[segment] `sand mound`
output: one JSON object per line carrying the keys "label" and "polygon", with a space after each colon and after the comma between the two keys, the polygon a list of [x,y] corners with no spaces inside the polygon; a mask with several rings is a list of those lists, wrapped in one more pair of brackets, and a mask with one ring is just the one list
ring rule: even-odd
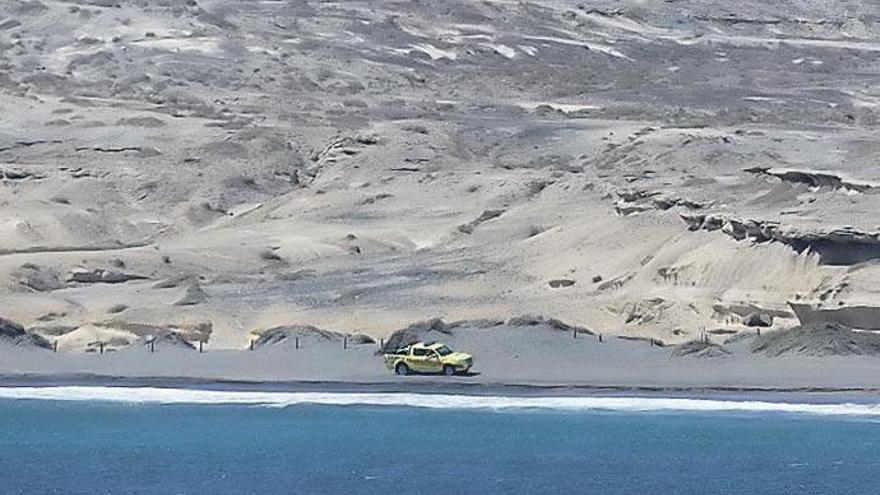
{"label": "sand mound", "polygon": [[349,334],[320,329],[313,326],[292,325],[275,327],[263,331],[253,343],[253,349],[268,347],[288,349],[296,346],[297,338],[302,346],[308,343],[340,343],[347,339],[349,345],[359,345],[376,343],[371,337],[361,334]]}
{"label": "sand mound", "polygon": [[195,346],[178,333],[173,331],[156,334],[152,334],[143,336],[138,339],[136,344],[145,348],[159,349],[162,348],[170,348],[194,350]]}
{"label": "sand mound", "polygon": [[207,342],[210,338],[213,332],[213,324],[209,321],[202,321],[175,323],[154,324],[124,321],[120,320],[112,320],[99,323],[98,325],[104,328],[112,329],[129,333],[139,337],[155,336],[173,333],[190,342],[202,341]]}
{"label": "sand mound", "polygon": [[112,352],[129,346],[138,339],[134,333],[90,324],[82,326],[55,339],[59,351],[70,352],[82,352],[91,353],[100,352],[102,348],[106,352]]}
{"label": "sand mound", "polygon": [[139,345],[147,348],[152,340],[155,349],[169,346],[192,349],[195,347],[189,342],[208,341],[213,329],[210,322],[155,325],[122,321],[106,321],[81,326],[72,331],[62,334],[55,339],[59,351],[70,352],[85,352],[89,353],[100,352],[103,346],[104,352],[112,352]]}
{"label": "sand mound", "polygon": [[528,326],[534,326],[545,325],[557,330],[568,332],[572,332],[576,331],[580,334],[595,335],[594,332],[585,327],[567,324],[556,318],[549,318],[539,315],[524,315],[510,318],[506,324],[513,327]]}
{"label": "sand mound", "polygon": [[382,351],[397,349],[416,342],[435,340],[452,334],[453,325],[447,324],[442,319],[436,318],[430,320],[414,323],[403,329],[394,332],[385,343]]}
{"label": "sand mound", "polygon": [[5,319],[0,318],[0,342],[4,342],[9,343],[14,346],[30,346],[46,348],[50,348],[51,344],[42,337],[38,335],[28,333],[21,325]]}
{"label": "sand mound", "polygon": [[732,354],[726,348],[720,345],[698,341],[692,341],[680,345],[674,346],[670,353],[670,357],[682,357],[709,358],[724,357]]}
{"label": "sand mound", "polygon": [[[386,341],[382,351],[393,350],[417,342],[443,340],[444,337],[451,336],[456,329],[469,328],[473,329],[498,327],[505,324],[503,320],[485,319],[461,320],[448,323],[439,318],[435,318],[414,323],[403,329],[395,331]],[[540,317],[527,316],[513,319],[514,323],[507,322],[508,326],[528,326],[546,324]]]}
{"label": "sand mound", "polygon": [[13,286],[23,288],[29,291],[40,292],[48,292],[59,289],[64,288],[65,284],[62,281],[60,276],[56,271],[31,263],[25,263],[12,274]]}
{"label": "sand mound", "polygon": [[773,357],[790,356],[810,356],[814,357],[835,356],[868,355],[873,356],[880,355],[880,335],[873,333],[855,331],[842,325],[831,323],[803,326],[771,333],[757,338],[753,344],[751,349],[753,353],[762,354]]}
{"label": "sand mound", "polygon": [[571,325],[554,318],[549,318],[539,315],[523,315],[510,318],[506,321],[490,319],[461,320],[448,323],[438,318],[414,323],[403,329],[395,331],[388,339],[383,347],[383,351],[396,349],[416,342],[427,341],[439,341],[454,334],[457,329],[483,329],[503,326],[512,327],[540,327],[567,332],[572,332],[576,330],[579,334],[596,335],[585,327]]}

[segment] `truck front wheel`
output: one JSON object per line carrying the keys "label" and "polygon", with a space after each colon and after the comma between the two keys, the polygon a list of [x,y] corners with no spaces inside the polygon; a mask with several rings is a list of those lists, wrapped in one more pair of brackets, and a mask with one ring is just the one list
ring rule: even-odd
{"label": "truck front wheel", "polygon": [[454,367],[450,365],[444,365],[443,368],[443,374],[447,376],[451,376],[456,374],[456,371]]}
{"label": "truck front wheel", "polygon": [[405,363],[401,362],[396,365],[395,370],[396,374],[399,375],[403,376],[411,374],[410,373],[410,369]]}

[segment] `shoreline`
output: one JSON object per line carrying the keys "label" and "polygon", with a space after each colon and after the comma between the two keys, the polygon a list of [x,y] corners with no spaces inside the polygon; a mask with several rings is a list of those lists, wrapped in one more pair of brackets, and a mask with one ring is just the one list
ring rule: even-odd
{"label": "shoreline", "polygon": [[446,381],[432,376],[414,377],[421,380],[407,383],[390,381],[259,381],[191,378],[185,377],[143,377],[76,374],[72,375],[0,375],[0,388],[106,387],[111,388],[153,388],[183,390],[236,392],[281,392],[285,393],[394,394],[451,395],[482,397],[540,398],[587,397],[702,398],[720,400],[772,400],[785,402],[830,403],[849,402],[870,399],[880,400],[880,388],[854,387],[779,387],[630,385],[506,383]]}

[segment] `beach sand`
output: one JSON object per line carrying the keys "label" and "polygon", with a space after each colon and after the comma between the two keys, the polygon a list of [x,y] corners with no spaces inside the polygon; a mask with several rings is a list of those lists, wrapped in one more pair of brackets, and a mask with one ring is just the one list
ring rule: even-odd
{"label": "beach sand", "polygon": [[0,373],[8,383],[35,384],[65,381],[86,384],[113,383],[168,384],[186,386],[201,383],[248,383],[269,388],[283,384],[303,386],[365,388],[379,386],[386,390],[432,391],[461,387],[474,391],[520,386],[550,389],[556,387],[604,390],[681,391],[773,391],[784,392],[856,391],[877,393],[880,362],[873,356],[819,357],[763,357],[750,352],[750,337],[724,347],[731,353],[720,357],[677,357],[677,348],[653,346],[646,341],[630,341],[604,336],[601,344],[596,336],[567,332],[541,325],[528,327],[463,328],[437,336],[453,348],[475,354],[475,367],[468,375],[449,377],[433,375],[397,376],[383,366],[378,343],[343,346],[342,341],[323,342],[302,340],[299,347],[264,347],[253,350],[215,350],[208,347],[204,353],[178,347],[159,346],[151,353],[148,346],[138,346],[114,352],[82,354],[54,353],[50,350],[0,347]]}

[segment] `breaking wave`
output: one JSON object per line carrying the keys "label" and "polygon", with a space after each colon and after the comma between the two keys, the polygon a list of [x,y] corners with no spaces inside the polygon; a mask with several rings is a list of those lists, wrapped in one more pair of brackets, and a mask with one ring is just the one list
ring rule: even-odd
{"label": "breaking wave", "polygon": [[135,404],[191,404],[244,405],[282,407],[306,404],[341,406],[389,406],[440,409],[510,410],[607,411],[640,412],[667,411],[766,413],[770,412],[834,416],[880,416],[880,404],[837,403],[833,404],[722,400],[686,398],[638,397],[519,397],[394,393],[263,392],[247,391],[223,391],[175,388],[75,386],[52,387],[0,387],[0,399],[31,400],[113,402]]}

